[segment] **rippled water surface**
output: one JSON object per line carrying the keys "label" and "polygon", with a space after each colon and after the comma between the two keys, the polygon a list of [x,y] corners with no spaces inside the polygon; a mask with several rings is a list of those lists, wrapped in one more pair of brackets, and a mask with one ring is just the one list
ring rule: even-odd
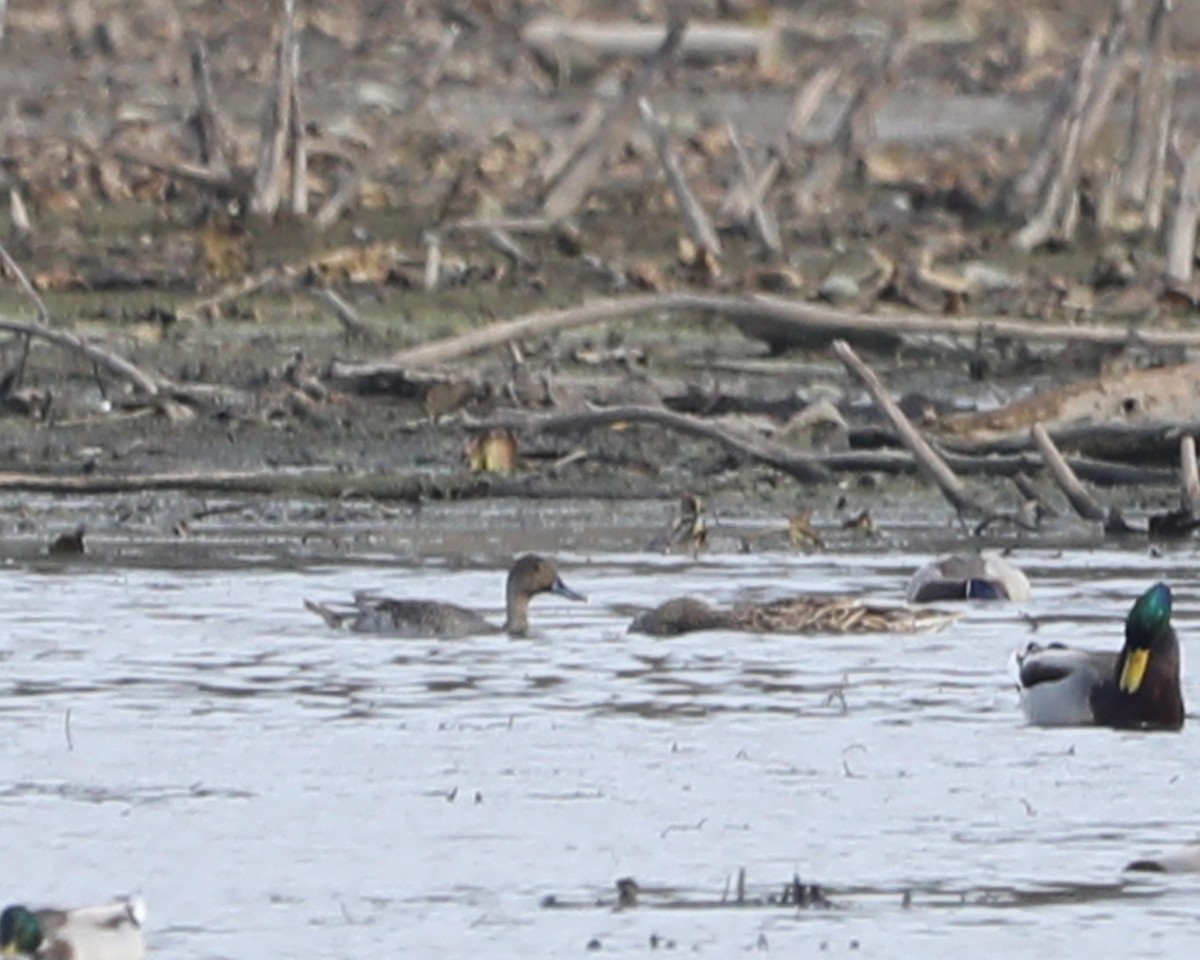
{"label": "rippled water surface", "polygon": [[[1180,955],[1194,943],[1200,879],[1128,877],[1123,864],[1200,836],[1194,718],[1181,735],[1025,728],[1007,672],[1010,651],[1034,637],[1118,648],[1130,600],[1157,577],[1171,581],[1185,651],[1200,637],[1195,548],[1154,556],[1137,541],[1122,549],[1019,550],[1037,592],[1026,606],[976,606],[943,633],[803,638],[712,632],[667,641],[624,633],[630,607],[689,592],[715,601],[817,589],[901,599],[905,578],[928,554],[890,550],[815,555],[715,555],[695,561],[637,553],[560,551],[563,578],[592,598],[587,606],[545,596],[533,602],[534,639],[486,636],[453,642],[392,640],[337,634],[302,609],[303,598],[338,599],[361,587],[456,601],[501,615],[502,558],[468,565],[363,554],[354,560],[297,562],[236,548],[222,561],[182,546],[169,567],[111,552],[73,564],[15,563],[5,569],[5,636],[0,649],[0,848],[5,851],[5,899],[74,904],[132,891],[147,897],[152,953],[173,958],[543,956],[645,952],[653,944],[716,957],[766,949],[790,955],[998,956]],[[821,886],[834,905],[823,910],[767,905],[794,875]],[[633,876],[643,890],[636,908],[612,910],[615,880]],[[743,867],[748,906],[729,907]],[[1200,703],[1195,682],[1184,680],[1189,704]]]}

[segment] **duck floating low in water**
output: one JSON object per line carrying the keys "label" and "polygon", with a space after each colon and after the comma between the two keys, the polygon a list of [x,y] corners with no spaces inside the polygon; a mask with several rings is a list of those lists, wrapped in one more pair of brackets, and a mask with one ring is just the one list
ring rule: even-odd
{"label": "duck floating low in water", "polygon": [[5,956],[21,956],[54,960],[141,960],[145,954],[142,926],[145,918],[145,906],[141,900],[131,899],[103,905],[67,910],[48,908],[33,910],[17,905],[7,907],[0,916],[0,951]]}
{"label": "duck floating low in water", "polygon": [[909,603],[941,602],[959,600],[1008,600],[1022,603],[1030,597],[1030,584],[1024,573],[1001,555],[993,551],[954,554],[933,560],[918,570],[909,583],[907,597]]}
{"label": "duck floating low in water", "polygon": [[695,631],[721,629],[766,633],[816,634],[825,633],[913,632],[942,627],[957,616],[930,609],[914,610],[898,606],[868,605],[854,598],[841,597],[799,596],[758,604],[741,604],[725,610],[715,609],[702,601],[689,597],[675,598],[637,616],[627,631],[658,636],[675,636]]}
{"label": "duck floating low in water", "polygon": [[454,604],[425,600],[392,599],[365,592],[356,593],[352,602],[339,608],[306,600],[305,607],[320,616],[332,626],[359,632],[414,638],[430,637],[457,638],[473,635],[506,632],[513,636],[525,636],[528,631],[528,609],[531,598],[541,593],[551,593],[581,602],[587,597],[567,587],[560,577],[553,561],[530,553],[517,559],[509,571],[506,589],[506,620],[503,626],[494,625],[475,611]]}
{"label": "duck floating low in water", "polygon": [[1170,620],[1172,604],[1170,587],[1160,582],[1151,587],[1135,602],[1125,621],[1125,644],[1120,652],[1093,652],[1057,645],[1043,646],[1032,643],[1014,657],[1023,710],[1030,724],[1045,726],[1096,725],[1122,728],[1181,729],[1185,718],[1180,681],[1180,647]]}
{"label": "duck floating low in water", "polygon": [[1127,865],[1125,869],[1131,871],[1166,873],[1200,873],[1200,843],[1191,843],[1180,849],[1160,857],[1137,860]]}

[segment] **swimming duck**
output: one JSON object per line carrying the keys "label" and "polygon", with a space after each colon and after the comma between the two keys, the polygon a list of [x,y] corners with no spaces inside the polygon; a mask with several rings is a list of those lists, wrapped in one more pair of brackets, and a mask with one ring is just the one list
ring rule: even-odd
{"label": "swimming duck", "polygon": [[1145,592],[1132,606],[1125,623],[1125,644],[1119,653],[1086,651],[1055,644],[1045,647],[1032,643],[1015,657],[1022,706],[1029,722],[1041,726],[1096,725],[1126,728],[1180,729],[1185,721],[1180,681],[1180,651],[1177,637],[1171,625],[1171,589],[1164,583],[1158,582]]}
{"label": "swimming duck", "polygon": [[1137,860],[1127,865],[1124,869],[1132,871],[1171,873],[1193,873],[1200,872],[1200,843],[1191,843],[1172,853],[1156,858]]}
{"label": "swimming duck", "polygon": [[968,599],[1026,601],[1030,595],[1030,584],[1023,572],[995,551],[953,554],[930,561],[915,573],[908,586],[907,598],[910,603],[919,603]]}
{"label": "swimming duck", "polygon": [[70,960],[140,960],[145,954],[142,926],[145,918],[145,905],[140,899],[130,899],[102,905],[67,910],[48,908],[33,910],[17,905],[7,907],[0,916],[0,951],[5,956],[21,956]]}
{"label": "swimming duck", "polygon": [[874,606],[849,597],[798,596],[759,604],[740,604],[726,610],[715,609],[702,601],[689,597],[675,598],[637,616],[627,631],[658,636],[674,636],[701,630],[726,629],[765,633],[831,633],[912,632],[944,626],[957,616],[933,610],[913,610],[897,606]]}
{"label": "swimming duck", "polygon": [[471,635],[504,632],[516,637],[525,636],[528,631],[528,606],[533,596],[547,592],[582,602],[587,597],[567,587],[562,580],[553,561],[537,555],[529,554],[516,559],[508,573],[506,590],[506,620],[503,626],[496,626],[474,611],[454,604],[423,600],[391,599],[367,592],[356,593],[352,602],[341,610],[305,599],[305,606],[332,626],[359,632],[388,634],[393,636],[458,638]]}

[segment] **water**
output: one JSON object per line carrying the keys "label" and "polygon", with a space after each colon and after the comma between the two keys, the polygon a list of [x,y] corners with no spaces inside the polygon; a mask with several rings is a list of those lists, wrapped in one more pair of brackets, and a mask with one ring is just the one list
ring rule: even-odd
{"label": "water", "polygon": [[[717,957],[764,949],[791,955],[958,957],[963,954],[1164,956],[1191,948],[1200,878],[1124,876],[1124,863],[1200,837],[1191,746],[1196,720],[1179,735],[1025,728],[1007,672],[1008,654],[1031,638],[1120,646],[1122,619],[1133,597],[1160,576],[1175,586],[1176,620],[1186,649],[1200,633],[1194,547],[1157,557],[1136,540],[1125,548],[1029,550],[1016,554],[1036,587],[1029,605],[977,607],[941,634],[808,638],[711,633],[666,640],[624,634],[625,607],[688,592],[723,602],[753,592],[844,591],[897,599],[924,551],[706,556],[699,561],[609,550],[560,552],[564,578],[592,602],[535,599],[533,640],[400,641],[336,634],[301,608],[302,598],[336,599],[365,586],[462,602],[501,615],[499,557],[464,565],[359,551],[337,561],[241,544],[98,548],[99,558],[66,565],[18,561],[4,570],[6,635],[0,649],[0,848],[5,851],[3,900],[74,905],[134,891],[148,899],[151,952],[172,958],[582,955],[591,941],[606,954],[644,953],[652,944]],[[766,905],[796,873],[829,895],[829,910]],[[613,910],[614,881],[633,876],[643,889],[637,909]],[[726,907],[742,867],[750,906]],[[1184,681],[1189,704],[1200,702],[1195,682]]]}

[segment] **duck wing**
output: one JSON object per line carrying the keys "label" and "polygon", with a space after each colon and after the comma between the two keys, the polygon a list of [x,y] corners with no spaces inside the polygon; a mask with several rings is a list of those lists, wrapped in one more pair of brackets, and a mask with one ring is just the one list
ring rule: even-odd
{"label": "duck wing", "polygon": [[1098,722],[1095,707],[1098,696],[1116,685],[1114,679],[1118,657],[1115,653],[1089,651],[1056,645],[1048,647],[1031,644],[1015,657],[1016,675],[1020,691],[1022,708],[1029,723],[1038,726],[1063,726],[1090,725]]}
{"label": "duck wing", "polygon": [[496,633],[500,629],[472,610],[453,604],[432,601],[395,599],[364,594],[355,594],[355,605],[358,611],[349,628],[357,632],[378,633],[412,638],[429,637],[458,638],[478,634]]}
{"label": "duck wing", "polygon": [[1060,645],[1043,646],[1031,643],[1026,649],[1016,655],[1018,684],[1026,690],[1045,684],[1053,684],[1074,678],[1085,679],[1097,684],[1111,680],[1115,673],[1118,657],[1116,653],[1088,651]]}

